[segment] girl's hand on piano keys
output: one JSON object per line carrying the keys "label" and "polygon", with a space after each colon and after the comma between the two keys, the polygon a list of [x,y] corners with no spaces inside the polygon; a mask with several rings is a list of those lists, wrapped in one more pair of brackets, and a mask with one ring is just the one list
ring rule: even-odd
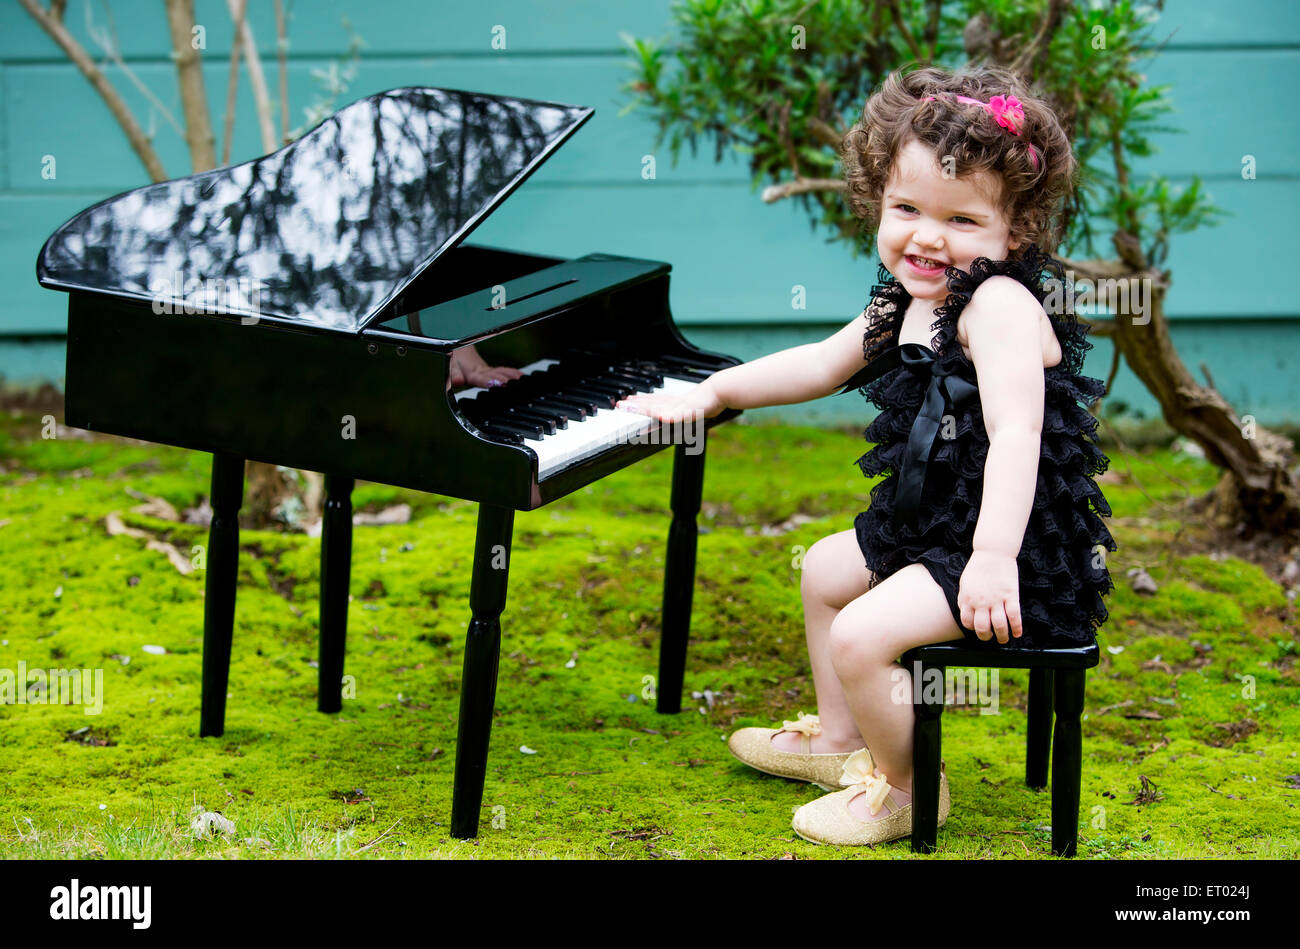
{"label": "girl's hand on piano keys", "polygon": [[673,396],[664,394],[636,393],[618,402],[616,408],[653,417],[665,422],[677,422],[696,417],[709,418],[719,414],[727,408],[705,382],[684,396]]}

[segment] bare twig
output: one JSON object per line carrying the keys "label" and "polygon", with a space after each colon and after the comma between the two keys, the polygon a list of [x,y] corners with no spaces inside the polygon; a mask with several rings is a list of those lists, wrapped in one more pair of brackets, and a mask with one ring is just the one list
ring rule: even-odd
{"label": "bare twig", "polygon": [[101,30],[92,22],[91,7],[88,3],[85,9],[85,24],[87,33],[108,59],[112,61],[171,126],[183,140],[185,136],[184,130],[173,115],[143,82],[122,58],[110,11],[108,31]]}
{"label": "bare twig", "polygon": [[99,94],[124,132],[132,149],[141,160],[152,181],[165,181],[168,176],[149,139],[114,88],[84,49],[68,32],[62,22],[63,4],[55,4],[48,13],[36,0],[18,0],[21,4],[46,33],[59,45]]}
{"label": "bare twig", "polygon": [[1028,75],[1032,79],[1035,75],[1039,66],[1044,59],[1059,25],[1065,8],[1070,0],[1049,0],[1043,19],[1038,31],[1031,42],[1017,55],[1009,66],[1013,71]]}
{"label": "bare twig", "polygon": [[246,14],[246,0],[237,0],[237,9],[232,15],[235,22],[235,29],[231,45],[230,65],[227,89],[227,96],[223,132],[222,165],[229,165],[234,119],[237,99],[238,67],[241,49],[241,30]]}
{"label": "bare twig", "polygon": [[289,106],[287,68],[287,29],[282,0],[274,0],[277,36],[277,52],[280,96],[281,144],[286,145],[292,141],[289,132]]}
{"label": "bare twig", "polygon": [[397,821],[375,838],[368,843],[357,850],[356,853],[362,853],[374,846],[390,835],[393,829],[401,822],[401,817]]}
{"label": "bare twig", "polygon": [[1112,361],[1106,382],[1104,391],[1098,401],[1110,393],[1119,368],[1121,352],[1119,345],[1114,345],[1112,348]]}
{"label": "bare twig", "polygon": [[171,35],[173,57],[176,63],[187,141],[190,149],[193,171],[201,173],[216,166],[215,139],[211,125],[199,51],[192,42],[195,23],[193,0],[166,0],[165,6]]}
{"label": "bare twig", "polygon": [[[267,153],[274,151],[277,147],[271,112],[270,99],[251,27],[245,19],[236,26],[243,39],[243,52],[256,105],[263,149]],[[237,0],[226,0],[234,21],[235,17]]]}

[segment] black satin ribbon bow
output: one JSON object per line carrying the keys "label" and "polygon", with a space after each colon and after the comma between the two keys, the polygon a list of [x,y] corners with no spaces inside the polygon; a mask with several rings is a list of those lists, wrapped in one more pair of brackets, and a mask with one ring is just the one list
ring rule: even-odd
{"label": "black satin ribbon bow", "polygon": [[898,353],[904,367],[920,376],[929,375],[930,381],[921,407],[911,429],[901,468],[894,513],[895,528],[906,522],[914,525],[917,521],[926,471],[944,414],[954,414],[956,409],[979,394],[977,387],[940,364],[934,351],[927,346],[915,343],[906,343],[899,346]]}

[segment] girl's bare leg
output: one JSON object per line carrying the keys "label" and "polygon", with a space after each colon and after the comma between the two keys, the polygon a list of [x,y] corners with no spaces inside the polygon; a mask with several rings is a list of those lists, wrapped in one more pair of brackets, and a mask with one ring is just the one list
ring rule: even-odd
{"label": "girl's bare leg", "polygon": [[[906,566],[840,610],[832,621],[828,636],[829,654],[844,697],[878,769],[896,790],[894,797],[901,805],[910,801],[914,720],[911,672],[896,661],[903,652],[916,646],[959,639],[963,636],[951,613],[945,595],[923,564],[916,563]],[[864,795],[858,795],[849,803],[850,812],[864,821],[888,816],[884,807],[873,817],[867,812]]]}
{"label": "girl's bare leg", "polygon": [[[857,750],[865,744],[832,663],[829,640],[832,623],[840,611],[867,591],[873,576],[865,566],[855,531],[850,529],[826,537],[816,542],[805,554],[802,567],[801,590],[805,615],[806,638],[813,675],[822,734],[811,738],[810,752],[814,754],[831,754]],[[783,731],[772,738],[774,749],[795,753],[801,752],[801,734]]]}

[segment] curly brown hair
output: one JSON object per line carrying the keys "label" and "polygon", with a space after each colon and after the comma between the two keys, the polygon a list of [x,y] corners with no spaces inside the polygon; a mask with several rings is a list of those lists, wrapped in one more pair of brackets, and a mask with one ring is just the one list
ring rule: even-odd
{"label": "curly brown hair", "polygon": [[[847,185],[846,199],[854,216],[863,220],[865,229],[874,234],[880,219],[880,203],[895,159],[903,147],[913,139],[933,149],[936,155],[954,157],[959,178],[990,171],[1001,183],[1000,206],[1021,246],[1008,257],[1018,258],[1031,243],[1050,253],[1059,245],[1067,226],[1077,167],[1068,136],[1049,104],[1031,92],[1019,75],[998,66],[975,66],[953,73],[935,66],[892,72],[866,101],[861,119],[845,134],[840,155]],[[988,101],[995,95],[1015,96],[1023,106],[1024,122],[1017,136],[977,106],[956,101],[957,95]],[[1037,154],[1037,164],[1030,152],[1031,143]]]}

